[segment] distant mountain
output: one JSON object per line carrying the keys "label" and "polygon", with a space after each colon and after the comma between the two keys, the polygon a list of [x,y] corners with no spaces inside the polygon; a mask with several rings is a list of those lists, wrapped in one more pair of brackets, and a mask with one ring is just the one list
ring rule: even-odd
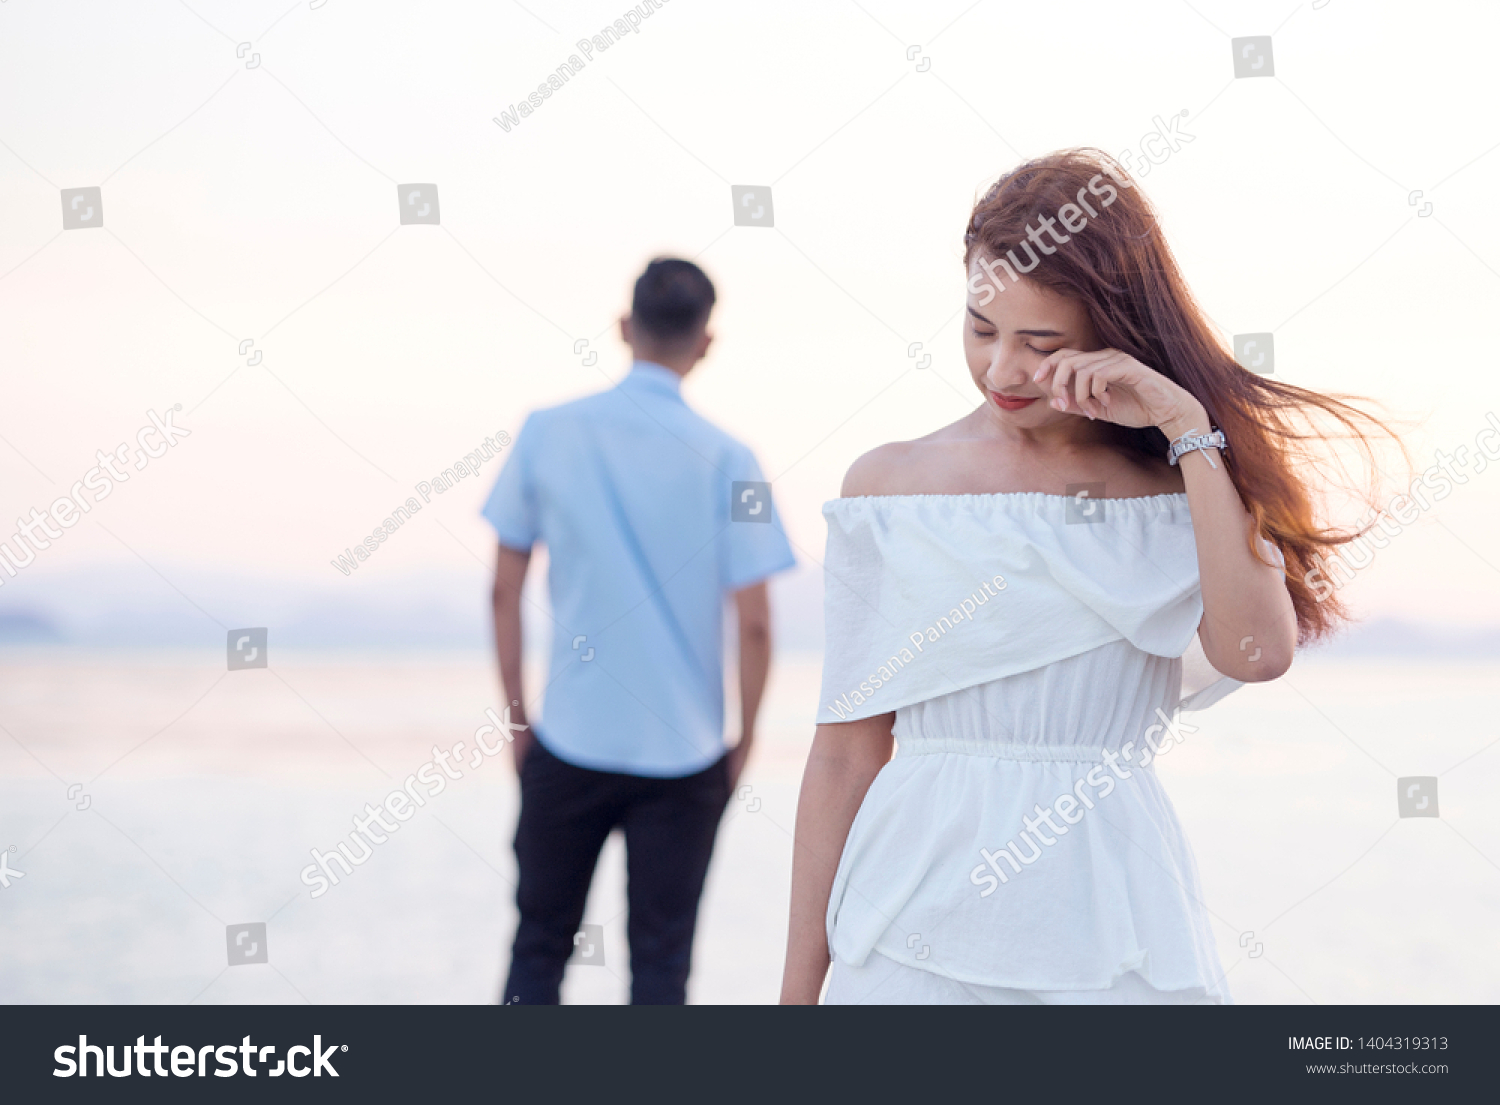
{"label": "distant mountain", "polygon": [[1458,659],[1484,659],[1500,657],[1500,627],[1448,627],[1431,623],[1420,623],[1390,618],[1377,618],[1367,622],[1356,623],[1329,643],[1310,650],[1310,654],[1341,659],[1390,656],[1415,656]]}
{"label": "distant mountain", "polygon": [[[94,647],[222,647],[227,629],[266,626],[276,644],[297,648],[422,648],[487,649],[491,648],[490,577],[480,568],[385,576],[366,574],[316,583],[221,573],[198,566],[159,565],[162,575],[139,563],[114,563],[94,569],[20,575],[0,589],[0,645],[65,644]],[[822,644],[821,580],[815,565],[773,579],[773,607],[779,648],[818,651]],[[528,640],[541,642],[551,629],[543,578],[533,572],[523,613]]]}
{"label": "distant mountain", "polygon": [[[481,567],[386,576],[370,573],[315,582],[223,573],[196,565],[159,565],[162,575],[138,562],[116,564],[53,574],[23,574],[0,587],[0,645],[61,644],[100,647],[221,647],[227,629],[267,626],[275,643],[294,648],[421,648],[490,649],[490,575]],[[1500,625],[1461,628],[1378,617],[1350,627],[1331,642],[1308,651],[1309,658],[1354,659],[1365,657],[1410,656],[1468,659],[1500,657]],[[821,568],[805,562],[795,570],[773,578],[771,587],[775,637],[782,650],[820,651],[823,645]],[[550,631],[544,580],[534,571],[523,610],[529,640],[541,642]]]}
{"label": "distant mountain", "polygon": [[24,610],[8,611],[0,610],[0,644],[57,643],[63,641],[63,636],[54,622],[45,616]]}

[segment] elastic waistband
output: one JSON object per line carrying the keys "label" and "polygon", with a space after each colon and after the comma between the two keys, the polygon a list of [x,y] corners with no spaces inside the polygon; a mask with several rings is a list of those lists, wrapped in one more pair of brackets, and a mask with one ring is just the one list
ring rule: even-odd
{"label": "elastic waistband", "polygon": [[1047,744],[1043,745],[941,737],[937,738],[898,738],[897,756],[914,756],[952,753],[1014,761],[1033,762],[1058,762],[1103,763],[1102,746]]}

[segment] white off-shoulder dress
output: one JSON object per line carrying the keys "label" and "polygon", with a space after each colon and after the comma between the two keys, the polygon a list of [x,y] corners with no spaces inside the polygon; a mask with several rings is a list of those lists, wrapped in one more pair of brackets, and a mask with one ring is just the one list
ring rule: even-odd
{"label": "white off-shoulder dress", "polygon": [[[1177,711],[1204,707],[1240,685],[1207,667],[1195,642],[1203,607],[1187,496],[1083,500],[1038,493],[856,497],[827,503],[826,644],[819,721],[848,721],[894,712],[895,755],[874,780],[848,834],[827,909],[827,937],[834,962],[825,999],[828,1003],[1223,1003],[1229,1000],[1190,849],[1151,761],[1193,736]],[[1184,697],[1184,656],[1196,653],[1200,689]]]}

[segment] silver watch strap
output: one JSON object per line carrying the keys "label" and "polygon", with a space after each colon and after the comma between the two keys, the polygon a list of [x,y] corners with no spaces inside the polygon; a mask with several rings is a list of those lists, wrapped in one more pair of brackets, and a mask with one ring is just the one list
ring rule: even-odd
{"label": "silver watch strap", "polygon": [[[1200,433],[1195,429],[1191,429],[1170,443],[1168,455],[1169,465],[1176,466],[1182,456],[1190,452],[1214,449],[1225,451],[1228,447],[1227,439],[1222,430],[1214,430],[1206,434]],[[1212,455],[1205,455],[1211,466],[1217,468]]]}

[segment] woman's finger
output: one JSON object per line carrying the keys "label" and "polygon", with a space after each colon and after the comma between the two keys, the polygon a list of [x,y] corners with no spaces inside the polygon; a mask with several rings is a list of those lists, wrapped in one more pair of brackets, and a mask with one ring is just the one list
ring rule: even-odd
{"label": "woman's finger", "polygon": [[1067,349],[1060,349],[1047,354],[1033,375],[1033,382],[1039,383],[1045,380],[1055,369],[1059,359],[1065,355],[1070,354],[1074,351]]}
{"label": "woman's finger", "polygon": [[1054,372],[1061,364],[1074,362],[1077,358],[1094,356],[1095,354],[1076,350],[1069,348],[1061,348],[1048,354],[1033,375],[1033,381],[1039,383]]}
{"label": "woman's finger", "polygon": [[1121,354],[1111,349],[1076,353],[1066,359],[1065,364],[1066,372],[1054,378],[1054,390],[1064,402],[1063,410],[1079,407],[1085,394],[1078,390],[1077,377],[1082,371],[1095,369],[1099,366],[1110,362]]}
{"label": "woman's finger", "polygon": [[1110,381],[1104,373],[1096,373],[1093,377],[1092,381],[1091,400],[1097,409],[1096,417],[1108,417],[1109,410],[1108,406]]}
{"label": "woman's finger", "polygon": [[1064,411],[1068,409],[1067,391],[1069,382],[1072,379],[1077,353],[1059,358],[1053,369],[1051,379],[1051,389],[1053,393],[1051,404],[1054,408]]}
{"label": "woman's finger", "polygon": [[1079,367],[1074,375],[1071,398],[1080,412],[1090,417],[1096,417],[1097,413],[1093,410],[1089,399],[1092,388],[1092,381],[1097,367],[1091,364]]}
{"label": "woman's finger", "polygon": [[1124,354],[1112,353],[1108,356],[1094,359],[1077,367],[1074,388],[1074,396],[1080,405],[1090,396],[1095,377],[1101,373],[1106,373]]}

